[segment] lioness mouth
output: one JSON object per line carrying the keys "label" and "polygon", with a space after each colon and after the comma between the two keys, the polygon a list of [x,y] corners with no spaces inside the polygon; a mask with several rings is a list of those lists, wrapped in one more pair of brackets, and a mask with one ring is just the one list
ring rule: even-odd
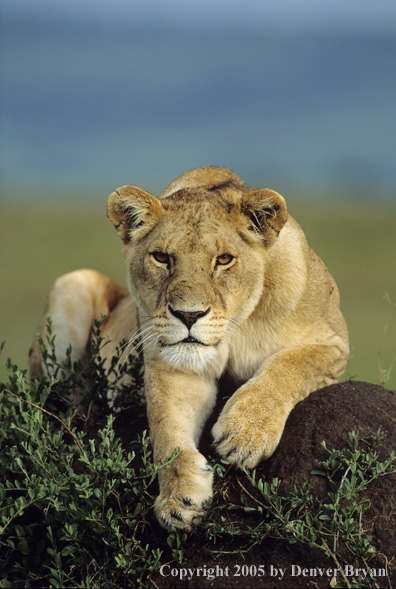
{"label": "lioness mouth", "polygon": [[159,342],[161,347],[172,347],[187,343],[200,345],[208,347],[208,345],[203,342],[196,339],[191,336],[189,336],[184,339],[176,342],[174,343],[165,343],[161,341]]}
{"label": "lioness mouth", "polygon": [[202,342],[198,340],[191,336],[189,336],[180,342],[178,343],[192,343],[202,345],[207,345]]}

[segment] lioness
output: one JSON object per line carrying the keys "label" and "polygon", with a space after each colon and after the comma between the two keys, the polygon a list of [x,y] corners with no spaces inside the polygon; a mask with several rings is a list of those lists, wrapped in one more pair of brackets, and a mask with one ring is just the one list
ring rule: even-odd
{"label": "lioness", "polygon": [[[58,278],[50,293],[46,310],[38,331],[45,338],[45,316],[51,316],[58,356],[62,356],[71,342],[75,359],[83,357],[89,340],[92,321],[102,314],[109,317],[102,327],[103,335],[113,342],[102,352],[110,358],[121,339],[139,336],[143,345],[147,410],[155,462],[165,461],[177,446],[181,451],[170,466],[159,473],[160,493],[155,503],[155,512],[160,523],[169,530],[188,529],[200,522],[212,499],[212,469],[197,448],[203,427],[215,404],[218,378],[226,373],[240,386],[225,405],[212,430],[214,445],[219,455],[240,468],[252,468],[273,453],[281,437],[287,417],[295,405],[316,389],[337,381],[344,371],[349,351],[347,329],[339,308],[339,296],[337,286],[320,258],[309,248],[302,229],[288,213],[283,197],[270,189],[251,189],[233,172],[224,168],[206,167],[187,172],[170,184],[158,199],[136,186],[124,186],[112,193],[108,201],[108,216],[123,240],[126,257],[128,290],[120,288],[108,278],[91,270],[81,270]],[[39,375],[43,371],[40,346],[35,340],[30,357],[32,375]]]}

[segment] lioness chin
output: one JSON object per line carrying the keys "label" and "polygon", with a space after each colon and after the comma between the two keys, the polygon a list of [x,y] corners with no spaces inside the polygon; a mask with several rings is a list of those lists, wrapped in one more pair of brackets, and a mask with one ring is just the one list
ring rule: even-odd
{"label": "lioness chin", "polygon": [[[200,522],[210,503],[212,495],[212,471],[205,458],[197,449],[202,429],[215,404],[218,377],[226,373],[240,386],[227,402],[212,430],[214,446],[221,457],[241,468],[252,468],[273,453],[281,437],[287,417],[295,405],[316,389],[337,381],[344,371],[349,352],[347,328],[340,311],[337,286],[321,260],[309,247],[302,229],[288,213],[283,197],[269,189],[251,189],[234,173],[224,168],[208,167],[187,172],[175,181],[157,198],[134,186],[123,186],[109,196],[108,215],[125,246],[128,290],[118,287],[108,278],[92,270],[80,270],[59,278],[51,290],[45,313],[37,331],[45,338],[45,318],[51,315],[57,354],[62,357],[71,343],[73,359],[83,358],[93,321],[103,315],[108,317],[102,326],[103,336],[111,341],[101,352],[110,359],[121,339],[140,337],[143,346],[147,411],[155,462],[165,462],[177,446],[181,451],[169,467],[159,472],[160,493],[155,503],[155,512],[160,523],[169,530],[188,529]],[[35,338],[30,355],[31,374],[36,377],[43,372],[41,349]]]}

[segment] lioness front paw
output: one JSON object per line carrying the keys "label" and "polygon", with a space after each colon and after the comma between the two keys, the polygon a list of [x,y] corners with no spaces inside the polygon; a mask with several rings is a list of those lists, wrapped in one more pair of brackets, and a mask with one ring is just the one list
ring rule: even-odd
{"label": "lioness front paw", "polygon": [[275,412],[265,411],[253,403],[240,400],[234,401],[232,397],[225,406],[213,428],[212,433],[216,450],[221,457],[240,468],[254,468],[262,460],[271,456],[278,444],[284,428],[285,420],[277,416]]}
{"label": "lioness front paw", "polygon": [[156,516],[160,524],[169,531],[190,530],[201,522],[207,511],[212,501],[212,483],[213,473],[212,469],[203,456],[197,452],[193,458],[182,453],[175,460],[168,468],[161,472],[160,481],[160,494],[155,501],[154,508]]}

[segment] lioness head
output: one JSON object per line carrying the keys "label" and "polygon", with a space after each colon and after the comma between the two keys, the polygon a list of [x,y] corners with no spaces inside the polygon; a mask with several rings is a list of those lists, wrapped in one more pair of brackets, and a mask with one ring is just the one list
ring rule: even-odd
{"label": "lioness head", "polygon": [[274,243],[287,218],[285,201],[280,195],[270,189],[250,190],[231,173],[230,179],[217,184],[213,182],[199,186],[183,185],[183,181],[177,182],[177,190],[159,199],[134,186],[123,186],[110,195],[108,203],[108,215],[124,243],[128,269],[127,276],[129,288],[138,305],[141,325],[140,333],[146,355],[156,354],[173,367],[180,370],[191,370],[202,374],[219,375],[225,366],[235,330],[254,310],[263,293],[265,264],[269,249]]}

